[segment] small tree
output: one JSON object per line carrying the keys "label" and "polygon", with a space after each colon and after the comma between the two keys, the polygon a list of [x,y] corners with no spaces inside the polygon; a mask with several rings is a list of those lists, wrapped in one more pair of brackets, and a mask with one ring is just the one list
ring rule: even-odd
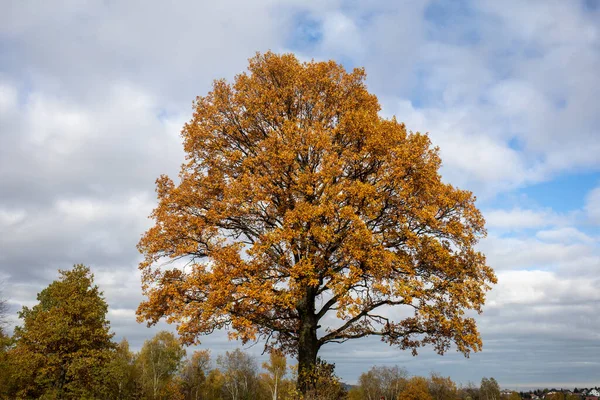
{"label": "small tree", "polygon": [[457,389],[455,384],[450,377],[443,377],[436,373],[432,373],[429,380],[429,391],[432,396],[433,400],[456,400],[457,396]]}
{"label": "small tree", "polygon": [[279,400],[279,390],[282,384],[283,379],[287,372],[287,361],[285,355],[276,350],[272,350],[269,355],[269,362],[265,362],[262,366],[268,373],[264,374],[261,381],[265,383],[269,390],[272,396],[272,400]]}
{"label": "small tree", "polygon": [[60,271],[60,278],[37,295],[39,303],[32,308],[24,307],[19,316],[23,321],[23,325],[15,328],[15,348],[10,351],[11,360],[15,364],[14,373],[20,389],[19,397],[58,397],[82,398],[94,396],[102,391],[105,368],[111,357],[111,353],[115,346],[111,339],[109,322],[106,318],[108,306],[97,286],[93,284],[93,276],[88,268],[82,265],[76,265],[72,270]]}
{"label": "small tree", "polygon": [[183,365],[181,374],[183,389],[187,400],[197,400],[205,398],[206,381],[210,370],[210,350],[200,350],[193,353],[191,358],[185,361]]}
{"label": "small tree", "polygon": [[179,341],[171,332],[161,331],[155,335],[152,339],[145,342],[136,359],[136,363],[141,375],[141,380],[146,398],[157,399],[166,398],[166,393],[170,390],[170,385],[181,363],[182,358],[185,356],[185,351],[182,347]]}
{"label": "small tree", "polygon": [[319,357],[315,366],[310,369],[299,370],[300,376],[299,381],[304,383],[306,390],[303,396],[304,400],[341,400],[345,398],[347,393],[339,378],[335,373],[335,364],[326,362]]}
{"label": "small tree", "polygon": [[204,394],[206,399],[217,400],[224,399],[223,395],[225,391],[225,377],[223,373],[218,369],[212,369],[209,373],[207,377]]}
{"label": "small tree", "polygon": [[479,387],[478,387],[472,382],[468,382],[466,386],[461,386],[461,387],[458,391],[458,395],[460,399],[467,400],[479,400],[480,398],[480,392]]}
{"label": "small tree", "polygon": [[399,394],[398,400],[433,400],[429,392],[429,387],[427,379],[423,377],[416,376],[408,380],[408,381],[403,391]]}
{"label": "small tree", "polygon": [[137,369],[135,365],[135,357],[134,353],[130,351],[129,344],[126,339],[122,339],[122,341],[118,344],[106,369],[106,393],[109,398],[117,400],[124,400],[136,398],[140,389],[138,386],[140,382]]}
{"label": "small tree", "polygon": [[249,400],[254,399],[258,386],[257,372],[258,368],[254,359],[244,352],[239,349],[235,349],[234,351],[225,353],[217,358],[217,364],[220,368],[224,376],[224,386],[227,397],[232,400]]}
{"label": "small tree", "polygon": [[480,400],[500,400],[500,388],[498,383],[493,377],[488,379],[484,377],[481,382],[480,389]]}
{"label": "small tree", "polygon": [[367,372],[360,375],[358,385],[360,391],[366,400],[379,400],[382,396],[386,399],[396,399],[405,386],[407,381],[408,374],[406,370],[397,366],[391,367],[382,367],[374,366]]}

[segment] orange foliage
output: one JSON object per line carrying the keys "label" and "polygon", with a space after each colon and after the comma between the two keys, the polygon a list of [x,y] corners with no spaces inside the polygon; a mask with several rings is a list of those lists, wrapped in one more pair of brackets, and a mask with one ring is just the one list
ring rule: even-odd
{"label": "orange foliage", "polygon": [[398,400],[434,400],[428,390],[428,382],[426,378],[417,376],[412,378],[407,382],[406,386],[399,396],[398,395]]}
{"label": "orange foliage", "polygon": [[[473,194],[442,182],[438,172],[442,160],[426,134],[408,132],[403,123],[380,117],[378,99],[367,91],[362,68],[349,73],[333,61],[300,63],[292,54],[278,55],[269,52],[250,59],[249,72],[238,75],[233,83],[217,80],[210,94],[196,99],[194,116],[181,130],[187,159],[181,168],[179,184],[164,175],[157,180],[158,205],[151,215],[155,222],[137,246],[145,258],[140,266],[146,300],[138,308],[139,319],[153,324],[163,317],[176,324],[184,341],[191,343],[219,328],[230,328],[230,336],[246,342],[263,336],[269,345],[300,356],[309,347],[309,361],[315,360],[319,346],[374,334],[403,349],[415,350],[428,343],[443,354],[453,342],[464,355],[482,348],[475,321],[465,315],[465,309],[480,312],[491,283],[496,283],[495,274],[474,246],[485,233],[483,217],[475,206]],[[403,306],[413,311],[412,316],[397,321],[379,311],[390,306]],[[340,323],[316,334],[324,315],[335,315]],[[169,267],[164,260],[186,260],[186,267]]]}

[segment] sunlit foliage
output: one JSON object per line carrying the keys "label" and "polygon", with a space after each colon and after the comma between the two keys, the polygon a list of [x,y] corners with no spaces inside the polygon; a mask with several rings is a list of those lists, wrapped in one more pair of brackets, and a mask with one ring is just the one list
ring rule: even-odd
{"label": "sunlit foliage", "polygon": [[[181,130],[187,157],[178,183],[163,175],[157,181],[158,205],[151,215],[155,223],[141,239],[143,290],[148,299],[138,307],[139,318],[155,324],[161,317],[176,323],[184,341],[191,343],[219,328],[229,327],[231,336],[244,342],[262,337],[270,346],[297,356],[301,369],[314,365],[321,345],[374,335],[400,348],[414,351],[427,343],[443,354],[453,344],[464,354],[481,349],[481,341],[474,319],[465,315],[465,310],[481,311],[489,285],[497,280],[482,255],[473,248],[484,232],[484,221],[471,193],[442,182],[439,172],[441,158],[426,134],[409,132],[401,122],[380,117],[378,99],[367,91],[363,69],[348,72],[334,61],[301,63],[292,55],[267,53],[251,58],[248,72],[238,75],[233,83],[217,80],[209,94],[196,99],[193,117]],[[412,316],[397,320],[383,311],[392,305],[412,309]],[[317,332],[325,315],[334,315],[340,323]],[[185,260],[187,267],[164,266],[167,260]]]}

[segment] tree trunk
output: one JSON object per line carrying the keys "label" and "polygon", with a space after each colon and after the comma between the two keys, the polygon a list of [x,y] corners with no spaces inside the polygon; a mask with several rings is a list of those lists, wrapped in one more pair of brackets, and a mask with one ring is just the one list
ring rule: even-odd
{"label": "tree trunk", "polygon": [[301,323],[299,335],[298,362],[298,380],[297,385],[302,394],[306,394],[310,388],[312,381],[311,376],[314,372],[317,360],[317,356],[320,345],[317,336],[317,318],[315,312],[315,289],[309,286],[306,295],[298,309],[300,313]]}

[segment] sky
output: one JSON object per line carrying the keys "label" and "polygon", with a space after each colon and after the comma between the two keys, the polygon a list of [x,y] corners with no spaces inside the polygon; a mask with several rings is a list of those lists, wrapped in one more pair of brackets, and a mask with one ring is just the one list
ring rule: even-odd
{"label": "sky", "polygon": [[[335,60],[348,68],[365,67],[369,90],[380,98],[383,117],[397,116],[411,131],[428,132],[443,157],[443,180],[474,192],[487,223],[488,235],[479,245],[499,278],[478,321],[484,350],[467,359],[453,350],[441,357],[427,348],[416,357],[370,338],[322,348],[322,357],[335,364],[339,377],[351,384],[372,365],[401,365],[417,376],[436,371],[461,383],[494,376],[504,388],[600,386],[600,107],[600,0],[361,1],[273,0],[183,1],[179,2],[95,0],[45,2],[0,0],[0,282],[10,308],[9,324],[18,324],[16,311],[36,303],[36,294],[59,276],[57,271],[81,262],[91,267],[110,307],[108,318],[118,340],[125,336],[136,350],[160,329],[174,329],[164,324],[149,329],[135,321],[135,309],[142,299],[136,245],[142,233],[152,225],[147,217],[156,204],[154,180],[161,174],[176,176],[184,157],[179,131],[192,114],[192,100],[208,92],[215,78],[232,79],[257,51],[294,52],[301,60]],[[203,339],[201,347],[212,349],[214,355],[240,345],[219,332]],[[245,348],[260,359],[261,345]]]}

